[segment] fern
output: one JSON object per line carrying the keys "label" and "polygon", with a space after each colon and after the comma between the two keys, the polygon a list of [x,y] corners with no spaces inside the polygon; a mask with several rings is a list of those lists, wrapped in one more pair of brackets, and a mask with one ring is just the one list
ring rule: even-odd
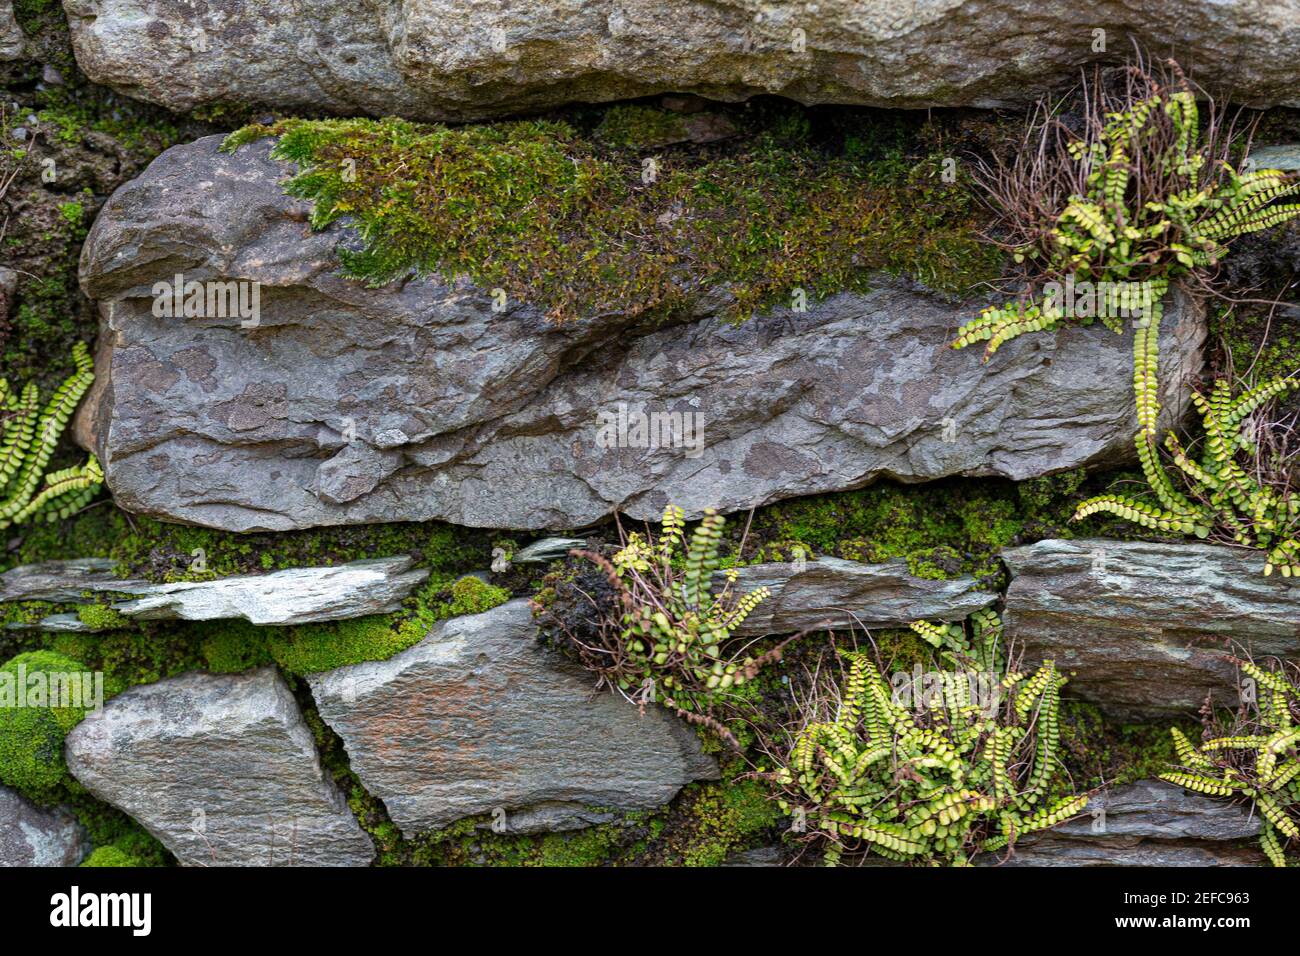
{"label": "fern", "polygon": [[601,682],[641,706],[653,700],[710,729],[734,745],[735,739],[716,716],[720,704],[740,687],[752,680],[763,666],[780,658],[785,641],[757,655],[735,641],[734,633],[770,592],[764,587],[745,594],[735,594],[736,569],[727,571],[722,589],[714,591],[725,518],[709,509],[687,537],[682,509],[669,505],[665,510],[659,536],[627,534],[622,547],[610,557],[590,552],[574,552],[602,569],[610,598],[587,598],[595,607],[595,626],[581,635],[560,615],[538,608],[544,627],[563,638],[557,643],[600,677]]}
{"label": "fern", "polygon": [[1300,576],[1300,496],[1283,484],[1273,488],[1259,479],[1258,450],[1252,434],[1251,415],[1268,402],[1300,387],[1300,380],[1279,377],[1234,397],[1227,381],[1219,380],[1208,397],[1196,392],[1192,399],[1201,415],[1205,434],[1203,453],[1198,461],[1188,454],[1174,433],[1167,434],[1164,445],[1188,493],[1179,492],[1161,460],[1151,432],[1145,428],[1134,437],[1144,475],[1160,506],[1129,497],[1108,494],[1089,499],[1078,506],[1072,520],[1080,520],[1098,513],[1109,513],[1152,530],[1208,537],[1212,534],[1241,545],[1266,551],[1265,576],[1278,569],[1283,577]]}
{"label": "fern", "polygon": [[102,483],[103,473],[97,460],[92,454],[84,465],[47,473],[46,469],[62,434],[77,405],[92,383],[94,376],[91,358],[85,343],[76,343],[72,353],[76,371],[62,383],[41,410],[37,387],[30,383],[19,393],[13,392],[6,380],[0,379],[0,412],[3,416],[3,437],[0,441],[0,530],[39,517],[52,521],[66,517],[88,504]]}
{"label": "fern", "polygon": [[1242,672],[1253,680],[1259,693],[1259,708],[1254,714],[1241,717],[1231,731],[1208,721],[1205,739],[1197,749],[1176,727],[1172,731],[1178,768],[1160,775],[1163,780],[1207,796],[1250,800],[1261,816],[1261,849],[1274,866],[1288,866],[1286,852],[1291,843],[1300,843],[1300,731],[1294,727],[1296,715],[1300,715],[1300,688],[1281,670],[1268,670],[1250,661],[1239,661]]}
{"label": "fern", "polygon": [[1066,681],[1049,660],[1026,682],[1020,674],[1003,675],[1000,665],[1001,620],[991,612],[980,612],[966,626],[917,622],[912,629],[940,650],[940,658],[960,668],[993,665],[1003,699],[996,708],[976,707],[972,701],[966,672],[947,674],[940,704],[914,711],[898,701],[874,660],[865,651],[840,652],[846,671],[840,681],[820,688],[818,702],[790,743],[784,763],[766,777],[776,786],[781,809],[803,822],[826,850],[825,861],[834,865],[846,852],[875,854],[899,862],[943,862],[964,866],[977,852],[1003,849],[1028,833],[1051,827],[1080,812],[1088,801],[1084,795],[1053,796],[1051,789],[1058,767],[1060,689]]}
{"label": "fern", "polygon": [[[1202,137],[1197,100],[1176,67],[1170,83],[1145,74],[1142,78],[1149,95],[1101,117],[1099,105],[1107,95],[1096,85],[1090,92],[1091,120],[1082,136],[1071,134],[1063,150],[1053,153],[1044,139],[1045,168],[1024,167],[1025,191],[1053,175],[1059,180],[1083,184],[1083,192],[1061,197],[1053,219],[1011,223],[1026,241],[1012,250],[1017,263],[1030,263],[1036,269],[1020,302],[991,308],[961,328],[952,344],[955,349],[985,341],[985,361],[1004,343],[1027,332],[1055,329],[1067,315],[1040,302],[1044,284],[1055,276],[1107,283],[1106,306],[1121,305],[1110,292],[1137,287],[1152,307],[1144,319],[1150,330],[1135,354],[1135,372],[1144,375],[1139,385],[1139,414],[1152,411],[1155,343],[1160,322],[1159,302],[1173,281],[1217,264],[1230,240],[1247,233],[1274,227],[1300,214],[1300,203],[1278,203],[1300,191],[1300,180],[1276,170],[1266,169],[1241,173],[1225,162],[1209,163],[1217,145]],[[1043,198],[1013,192],[1014,206],[1026,220],[1033,220]],[[1059,128],[1049,113],[1041,127],[1045,136]],[[1106,309],[1101,317],[1112,330],[1122,332],[1122,322],[1110,320]],[[1005,201],[996,181],[987,184],[997,200]],[[1079,316],[1086,325],[1094,316]]]}

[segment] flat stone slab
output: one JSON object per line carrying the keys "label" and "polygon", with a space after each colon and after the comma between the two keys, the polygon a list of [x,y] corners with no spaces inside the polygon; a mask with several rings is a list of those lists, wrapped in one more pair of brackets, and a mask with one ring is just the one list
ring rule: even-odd
{"label": "flat stone slab", "polygon": [[13,789],[0,784],[0,867],[59,866],[77,866],[90,850],[90,841],[84,829],[68,810],[62,807],[40,808]]}
{"label": "flat stone slab", "polygon": [[96,796],[126,812],[156,836],[183,864],[205,866],[365,866],[374,858],[374,846],[351,814],[342,794],[322,769],[314,741],[288,686],[272,667],[237,675],[186,674],[130,689],[106,703],[101,715],[87,718],[69,733],[64,749],[70,772]]}
{"label": "flat stone slab", "polygon": [[[339,566],[291,569],[260,575],[244,575],[199,582],[154,583],[116,578],[111,571],[116,563],[102,559],[82,559],[23,566],[0,575],[0,601],[39,600],[73,603],[84,602],[84,592],[132,595],[130,599],[113,600],[107,605],[126,617],[143,620],[190,620],[243,619],[257,625],[285,625],[334,620],[398,611],[404,599],[430,575],[427,568],[414,568],[414,561],[409,555],[360,560]],[[74,614],[51,615],[34,626],[49,630],[94,631]]]}
{"label": "flat stone slab", "polygon": [[1002,865],[1023,866],[1261,866],[1267,863],[1256,842],[1260,829],[1258,818],[1251,816],[1246,806],[1193,793],[1159,780],[1146,780],[1094,796],[1085,815],[1018,842],[1014,852]]}
{"label": "flat stone slab", "polygon": [[901,627],[919,619],[961,621],[973,612],[997,602],[999,595],[982,589],[972,575],[943,580],[922,579],[911,575],[903,558],[873,565],[829,557],[806,561],[802,567],[793,563],[768,563],[740,568],[736,588],[743,593],[766,585],[773,593],[756,607],[737,630],[738,635],[789,634],[807,629]]}
{"label": "flat stone slab", "polygon": [[1235,707],[1239,702],[1236,668],[1224,655],[1300,657],[1300,580],[1263,575],[1264,556],[1261,552],[1196,542],[1170,544],[1092,539],[1052,540],[1004,551],[1003,558],[1012,573],[1004,616],[1009,640],[1020,645],[1029,663],[1050,657],[1071,676],[1067,694],[1092,701],[1119,718],[1193,713],[1210,694],[1217,704]]}
{"label": "flat stone slab", "polygon": [[65,0],[77,62],[90,79],[134,97],[182,110],[209,103],[257,103],[286,112],[401,114],[412,118],[459,119],[539,109],[571,101],[600,102],[675,90],[731,100],[772,93],[808,103],[848,103],[899,108],[1009,105],[1077,81],[1081,67],[1090,61],[1122,58],[1133,35],[1154,51],[1175,51],[1204,84],[1225,86],[1250,105],[1300,105],[1295,64],[1300,61],[1300,9],[1293,0],[1170,0],[1162,4],[1137,4],[1115,0],[1052,0],[1031,4],[1013,0],[911,0],[905,3],[820,0],[816,3],[757,3],[752,0],[536,0],[527,4],[446,0],[345,4],[319,0],[278,0],[220,5],[161,4],[150,0]]}
{"label": "flat stone slab", "polygon": [[[1061,470],[1129,461],[1134,420],[1129,336],[1078,327],[1017,339],[984,364],[978,351],[948,348],[954,331],[980,304],[955,304],[891,279],[869,294],[839,294],[799,314],[782,308],[735,326],[708,294],[697,303],[698,320],[645,334],[619,315],[555,325],[529,304],[494,314],[488,295],[469,284],[414,280],[374,290],[339,278],[335,246],[356,239],[340,223],[316,234],[304,227],[308,207],[280,191],[289,166],[269,159],[265,140],[226,156],[213,136],[168,150],[106,203],[83,248],[81,283],[102,311],[96,384],[77,418],[77,438],[98,455],[118,505],[130,511],[233,531],[284,530],[323,525],[437,519],[474,527],[571,530],[619,513],[656,521],[669,500],[696,517],[708,506],[730,513],[799,495],[858,488],[880,478],[920,481],[956,475],[1026,478]],[[260,282],[260,324],[242,329],[239,319],[154,317],[153,283],[185,277]],[[1162,403],[1171,424],[1186,411],[1191,377],[1199,373],[1205,329],[1202,308],[1178,298],[1167,311],[1162,334]],[[650,447],[607,447],[602,424],[636,416],[697,415],[699,444],[654,441]]]}
{"label": "flat stone slab", "polygon": [[519,831],[568,828],[590,823],[589,808],[648,809],[666,804],[688,781],[718,778],[716,762],[701,752],[698,736],[684,723],[656,706],[644,711],[604,690],[596,692],[593,676],[539,645],[528,601],[518,599],[481,614],[454,618],[436,625],[420,643],[386,661],[353,665],[307,677],[322,719],[342,737],[353,769],[369,792],[381,799],[405,836],[440,828],[468,815],[491,814],[508,830],[514,817]]}
{"label": "flat stone slab", "polygon": [[1282,145],[1262,146],[1251,149],[1245,165],[1247,169],[1276,169],[1288,172],[1300,171],[1300,144],[1286,144]]}
{"label": "flat stone slab", "polygon": [[143,580],[119,578],[114,572],[119,565],[115,560],[103,558],[76,559],[50,561],[16,567],[0,575],[0,601],[8,602],[27,601],[44,601],[56,603],[73,603],[83,600],[85,592],[100,593],[134,593],[135,589],[151,586]]}

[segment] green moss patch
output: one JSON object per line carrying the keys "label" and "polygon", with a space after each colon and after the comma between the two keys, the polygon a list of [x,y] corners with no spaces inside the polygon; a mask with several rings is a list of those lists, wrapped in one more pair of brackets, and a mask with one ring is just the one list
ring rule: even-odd
{"label": "green moss patch", "polygon": [[210,662],[233,671],[273,661],[289,674],[302,675],[367,661],[387,659],[422,640],[436,622],[458,615],[480,613],[509,600],[509,592],[473,577],[465,577],[448,587],[446,580],[432,580],[408,600],[409,609],[390,615],[376,615],[333,622],[260,629],[251,625],[216,622],[204,628],[211,632],[203,639],[203,652]]}
{"label": "green moss patch", "polygon": [[140,861],[123,850],[115,846],[97,847],[80,865],[84,867],[96,868],[101,867],[137,867],[141,865]]}
{"label": "green moss patch", "polygon": [[63,756],[64,738],[84,717],[88,710],[80,706],[56,706],[57,703],[94,705],[81,695],[91,695],[93,687],[70,688],[69,678],[82,687],[80,677],[90,670],[78,661],[52,651],[36,651],[17,655],[0,668],[0,780],[38,801],[46,801],[70,780]]}
{"label": "green moss patch", "polygon": [[[724,148],[676,150],[653,156],[608,147],[599,135],[586,135],[566,120],[536,120],[450,128],[396,120],[284,120],[270,126],[247,126],[229,137],[224,148],[232,150],[264,136],[278,137],[272,155],[298,163],[301,171],[285,184],[289,194],[313,201],[312,225],[318,229],[347,216],[364,238],[364,249],[339,251],[346,274],[378,286],[411,273],[466,276],[485,289],[503,289],[510,300],[537,305],[556,321],[605,314],[668,316],[685,312],[705,288],[723,286],[730,294],[737,319],[802,290],[809,300],[843,290],[865,288],[873,272],[907,273],[940,290],[962,291],[996,273],[1001,256],[979,237],[975,198],[960,178],[945,182],[943,156],[894,153],[875,158],[859,146],[812,143],[803,114],[793,110],[754,124],[744,137]],[[626,108],[607,117],[607,134],[620,143],[648,123],[643,107],[633,118]]]}

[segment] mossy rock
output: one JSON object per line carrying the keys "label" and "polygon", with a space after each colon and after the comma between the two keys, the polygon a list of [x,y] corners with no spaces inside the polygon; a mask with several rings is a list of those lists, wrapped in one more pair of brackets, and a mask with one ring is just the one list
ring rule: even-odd
{"label": "mossy rock", "polygon": [[[36,690],[47,685],[48,675],[81,675],[88,671],[80,662],[51,651],[32,651],[17,655],[0,668],[0,780],[39,802],[47,801],[71,780],[63,756],[64,737],[87,715],[83,708],[49,706],[48,698],[32,696]],[[18,695],[24,695],[24,706],[17,706]],[[20,675],[25,678],[28,686],[19,686]]]}
{"label": "mossy rock", "polygon": [[1000,272],[1001,254],[978,236],[984,222],[967,181],[947,182],[941,155],[876,154],[849,139],[833,150],[814,140],[801,110],[765,116],[724,149],[680,151],[647,160],[625,146],[677,137],[682,118],[646,107],[622,106],[609,109],[592,137],[567,120],[534,120],[452,127],[391,119],[287,120],[233,132],[223,148],[233,150],[265,136],[278,138],[271,155],[299,165],[285,191],[315,203],[310,222],[318,229],[347,216],[363,236],[363,249],[339,248],[344,274],[378,286],[412,273],[468,277],[483,289],[501,289],[510,301],[536,304],[557,322],[598,314],[668,317],[686,313],[705,290],[722,287],[738,320],[767,305],[867,288],[875,272],[906,273],[941,291],[963,292]]}

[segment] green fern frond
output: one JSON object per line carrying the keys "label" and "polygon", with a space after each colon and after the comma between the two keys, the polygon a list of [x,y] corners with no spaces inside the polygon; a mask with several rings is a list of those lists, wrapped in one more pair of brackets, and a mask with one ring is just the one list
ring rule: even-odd
{"label": "green fern frond", "polygon": [[[1085,807],[1087,796],[1067,796],[1045,804],[1058,770],[1060,688],[1064,681],[1049,661],[1023,683],[1017,675],[997,675],[1004,686],[1020,685],[1012,707],[1002,697],[993,708],[972,706],[972,673],[966,669],[939,674],[941,691],[935,700],[921,701],[914,690],[910,700],[898,699],[866,651],[840,653],[848,672],[835,687],[825,686],[822,699],[839,701],[833,721],[811,720],[792,739],[784,765],[768,776],[780,787],[781,808],[817,823],[828,852],[838,863],[844,852],[871,852],[893,860],[965,865],[976,851],[1004,847],[1019,835],[1059,824]],[[982,610],[965,626],[917,622],[913,629],[944,654],[964,662],[993,655],[1003,626],[995,613]]]}
{"label": "green fern frond", "polygon": [[1238,717],[1236,726],[1207,740],[1196,749],[1177,728],[1171,729],[1178,763],[1186,769],[1161,774],[1161,779],[1209,796],[1252,799],[1263,820],[1260,845],[1268,859],[1276,866],[1286,866],[1286,842],[1300,840],[1300,754],[1296,753],[1300,735],[1291,717],[1289,699],[1297,695],[1297,688],[1287,679],[1285,670],[1267,670],[1252,662],[1238,662],[1244,674],[1254,680],[1263,693],[1257,713]]}
{"label": "green fern frond", "polygon": [[46,468],[76,407],[93,382],[93,365],[87,346],[78,342],[71,353],[76,371],[59,386],[38,415],[39,396],[35,385],[28,384],[18,397],[13,396],[6,382],[0,388],[0,401],[4,405],[3,437],[0,441],[0,529],[24,523],[38,515],[54,521],[67,516],[89,502],[102,483],[104,474],[93,454],[84,465],[46,474]]}

